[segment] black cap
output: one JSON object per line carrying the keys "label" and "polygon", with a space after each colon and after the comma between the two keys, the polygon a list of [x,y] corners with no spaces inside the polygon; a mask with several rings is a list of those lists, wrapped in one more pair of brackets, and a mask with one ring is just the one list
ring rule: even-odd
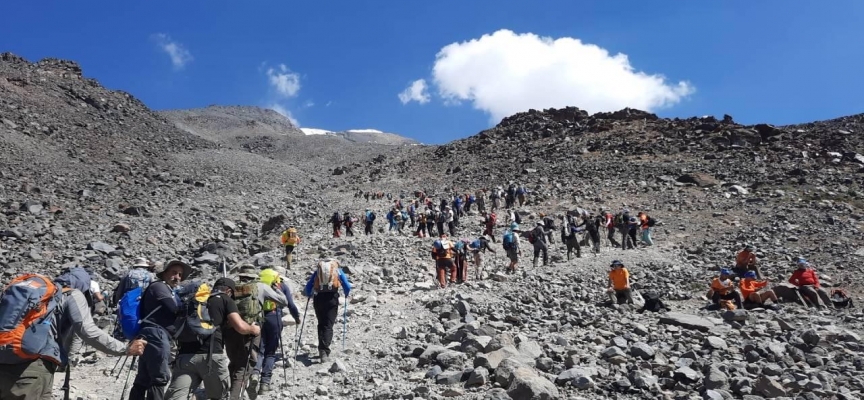
{"label": "black cap", "polygon": [[230,288],[232,291],[236,291],[236,286],[235,281],[230,278],[224,277],[216,280],[214,284],[214,288],[223,286],[226,287]]}

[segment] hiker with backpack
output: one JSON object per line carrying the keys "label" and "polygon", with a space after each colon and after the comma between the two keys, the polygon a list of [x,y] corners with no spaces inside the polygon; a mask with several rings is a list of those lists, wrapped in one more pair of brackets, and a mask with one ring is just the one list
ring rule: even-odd
{"label": "hiker with backpack", "polygon": [[480,214],[485,214],[486,212],[486,206],[485,191],[486,190],[482,189],[476,192],[476,200],[477,209]]}
{"label": "hiker with backpack", "polygon": [[343,222],[341,217],[338,211],[335,211],[329,220],[332,226],[333,232],[333,238],[337,238],[341,237],[341,227]]}
{"label": "hiker with backpack", "polygon": [[834,307],[829,294],[824,288],[820,287],[820,283],[816,272],[804,258],[800,257],[796,261],[797,267],[789,279],[789,282],[798,287],[798,291],[802,297],[810,302],[814,306],[818,308],[828,307],[833,309]]}
{"label": "hiker with backpack", "polygon": [[427,224],[427,217],[428,207],[426,211],[417,213],[417,227],[414,234],[416,236],[422,238],[426,236]]}
{"label": "hiker with backpack", "polygon": [[611,269],[608,275],[609,279],[609,288],[606,290],[611,304],[616,305],[625,304],[633,304],[632,293],[630,285],[629,272],[622,262],[618,260],[613,260],[610,266]]}
{"label": "hiker with backpack", "polygon": [[[280,340],[283,327],[283,306],[275,301],[270,300],[263,303],[263,310],[264,320],[261,330],[261,340],[257,362],[250,381],[250,386],[247,390],[251,399],[255,397],[250,395],[255,392],[257,384],[257,395],[265,394],[271,391],[270,384],[276,361],[276,353],[280,345]],[[268,286],[277,292],[285,296],[289,312],[297,325],[301,324],[301,318],[286,280],[270,267],[259,272],[259,283]]]}
{"label": "hiker with backpack", "polygon": [[516,196],[519,202],[519,206],[521,207],[525,204],[526,200],[526,197],[528,193],[527,189],[522,185],[520,184],[516,190]]}
{"label": "hiker with backpack", "polygon": [[494,235],[494,231],[497,224],[497,217],[494,211],[486,215],[484,219],[484,230],[483,235],[490,237],[493,242],[497,242]]}
{"label": "hiker with backpack", "polygon": [[496,187],[498,188],[493,189],[491,195],[490,193],[490,197],[491,203],[490,212],[494,212],[500,208],[500,187]]}
{"label": "hiker with backpack", "polygon": [[[121,323],[124,327],[124,334],[133,334],[136,327],[140,330],[136,334],[147,340],[148,345],[143,354],[138,360],[138,368],[129,396],[129,400],[162,400],[165,395],[165,390],[171,379],[169,364],[171,357],[171,340],[176,330],[175,325],[180,307],[180,298],[175,292],[179,285],[188,278],[193,270],[189,265],[178,260],[174,260],[156,267],[156,280],[135,296],[134,290],[127,293],[126,301],[121,301],[120,313],[128,315],[125,319],[121,314]],[[132,300],[137,298],[140,303],[136,306]],[[128,326],[123,321],[131,321]]]}
{"label": "hiker with backpack", "polygon": [[762,275],[758,265],[754,247],[750,245],[746,245],[744,249],[737,254],[735,260],[735,266],[733,270],[739,277],[743,277],[748,271],[754,271],[759,279],[762,279]]}
{"label": "hiker with backpack", "polygon": [[720,272],[719,276],[715,276],[712,280],[709,291],[706,296],[711,300],[713,304],[719,307],[721,306],[721,301],[725,301],[734,302],[734,304],[738,309],[742,308],[742,301],[741,294],[737,291],[733,280],[734,276],[732,270],[723,268]]}
{"label": "hiker with backpack", "polygon": [[483,268],[481,252],[490,251],[494,254],[496,252],[490,247],[488,239],[484,236],[479,237],[479,238],[468,244],[468,250],[472,253],[475,265],[475,278],[478,280],[482,280]]}
{"label": "hiker with backpack", "polygon": [[768,282],[767,280],[758,280],[755,271],[747,271],[739,282],[739,289],[744,300],[744,304],[763,305],[766,300],[771,300],[775,309],[778,302],[778,298],[774,291],[767,288]]}
{"label": "hiker with backpack", "polygon": [[388,233],[394,230],[394,229],[398,230],[398,223],[396,217],[399,213],[396,209],[395,207],[392,207],[386,216],[387,221],[389,222]]}
{"label": "hiker with backpack", "polygon": [[518,259],[521,254],[520,241],[518,233],[519,225],[514,222],[510,224],[509,228],[502,236],[502,245],[510,262],[510,263],[507,269],[507,273],[515,273],[518,265]]}
{"label": "hiker with backpack", "polygon": [[451,207],[447,206],[444,212],[446,218],[446,222],[448,230],[450,236],[455,236],[456,220],[457,219],[456,214]]}
{"label": "hiker with backpack", "polygon": [[581,224],[576,227],[583,226],[587,233],[592,245],[592,249],[595,254],[599,254],[601,245],[600,228],[602,225],[602,216],[597,216],[596,218],[592,218],[590,214],[585,214],[581,216],[582,220]]}
{"label": "hiker with backpack", "polygon": [[113,338],[95,324],[92,318],[90,302],[90,275],[83,269],[78,267],[69,269],[53,280],[45,276],[36,274],[24,274],[13,279],[0,294],[0,325],[4,329],[0,334],[0,399],[51,399],[55,371],[65,366],[66,378],[65,386],[67,391],[72,369],[64,362],[68,356],[63,349],[70,349],[73,337],[78,337],[86,344],[97,350],[113,356],[137,356],[142,354],[147,344],[146,340],[138,338],[126,344]]}
{"label": "hiker with backpack", "polygon": [[604,211],[600,212],[604,219],[604,226],[607,231],[607,238],[611,246],[616,247],[620,247],[620,245],[615,238],[616,227],[615,216],[609,211]]}
{"label": "hiker with backpack", "polygon": [[565,243],[567,250],[567,260],[570,261],[572,252],[575,248],[577,258],[581,258],[581,248],[577,234],[581,229],[577,227],[572,219],[568,216],[562,216],[561,241]]}
{"label": "hiker with backpack", "polygon": [[652,217],[643,212],[639,212],[638,215],[641,231],[641,239],[642,243],[646,246],[653,246],[653,241],[651,235],[653,228],[656,224],[656,220]]}
{"label": "hiker with backpack", "polygon": [[468,249],[470,241],[466,239],[460,239],[455,242],[454,247],[454,262],[456,270],[456,275],[457,283],[463,283],[468,281],[468,264],[467,260],[468,256]]}
{"label": "hiker with backpack", "polygon": [[325,363],[329,361],[333,331],[333,326],[336,320],[339,306],[339,289],[343,291],[347,305],[352,286],[340,267],[337,259],[328,258],[318,261],[316,270],[308,280],[303,293],[312,300],[318,324],[318,346],[320,363]]}
{"label": "hiker with backpack", "polygon": [[374,212],[373,212],[368,208],[366,208],[364,216],[364,235],[373,235],[373,224],[375,220],[376,216]]}
{"label": "hiker with backpack", "polygon": [[[255,267],[250,264],[245,264],[240,267],[234,293],[234,301],[237,306],[239,315],[247,324],[260,326],[263,334],[264,314],[264,303],[272,303],[279,306],[286,306],[288,302],[284,294],[280,291],[276,291],[269,285],[257,281],[259,276]],[[260,350],[261,336],[242,335],[232,328],[228,326],[223,332],[225,351],[229,361],[228,369],[231,380],[229,400],[239,400],[242,396],[245,387],[253,382],[250,376],[254,373],[250,368],[254,369],[258,362],[256,351]]]}
{"label": "hiker with backpack", "polygon": [[[260,327],[244,322],[234,298],[236,291],[236,283],[232,278],[223,277],[216,280],[211,292],[205,283],[197,287],[196,293],[184,302],[183,321],[176,334],[178,348],[172,372],[172,378],[166,393],[167,400],[185,400],[193,390],[203,383],[206,399],[219,399],[228,396],[231,381],[228,356],[224,353],[226,340],[234,340],[234,334],[242,336],[260,336]],[[235,332],[226,334],[232,328]]]}
{"label": "hiker with backpack", "polygon": [[554,233],[557,229],[553,217],[544,213],[539,213],[539,216],[544,225],[544,229],[546,232],[546,239],[547,243],[552,244],[554,243],[553,239]]}
{"label": "hiker with backpack", "polygon": [[444,289],[448,284],[447,276],[449,276],[449,284],[456,284],[456,277],[457,273],[454,258],[454,244],[448,238],[447,234],[443,232],[433,244],[431,255],[436,262],[436,275],[439,288]]}
{"label": "hiker with backpack", "polygon": [[351,237],[355,236],[353,230],[353,225],[355,221],[355,219],[351,216],[349,212],[345,212],[343,215],[343,224],[345,228],[345,231],[346,237]]}
{"label": "hiker with backpack", "polygon": [[426,229],[428,237],[433,237],[434,235],[433,231],[434,231],[437,216],[433,206],[430,201],[425,212]]}
{"label": "hiker with backpack", "polygon": [[153,270],[155,265],[151,264],[147,259],[139,257],[134,259],[130,271],[120,279],[112,295],[111,304],[116,306],[125,293],[135,288],[144,288],[148,286],[153,279]]}
{"label": "hiker with backpack", "polygon": [[544,228],[545,224],[541,221],[538,221],[534,229],[533,229],[527,233],[529,243],[533,245],[534,254],[533,261],[533,267],[538,267],[539,256],[542,252],[543,258],[543,266],[548,266],[548,248],[546,244],[546,238],[547,234]]}
{"label": "hiker with backpack", "polygon": [[634,249],[638,249],[638,243],[637,236],[640,224],[636,216],[630,216],[627,220],[626,228],[627,232],[627,237],[625,241],[628,242],[628,248]]}
{"label": "hiker with backpack", "polygon": [[293,253],[296,247],[301,241],[296,228],[293,225],[288,227],[280,236],[280,241],[284,248],[285,254],[286,268],[290,270],[293,259]]}

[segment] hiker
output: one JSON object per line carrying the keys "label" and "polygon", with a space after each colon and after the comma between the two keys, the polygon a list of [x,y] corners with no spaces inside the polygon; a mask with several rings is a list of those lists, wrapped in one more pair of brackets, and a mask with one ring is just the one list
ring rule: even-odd
{"label": "hiker", "polygon": [[755,271],[760,280],[763,277],[757,263],[757,259],[754,247],[750,245],[746,245],[744,249],[739,252],[736,256],[735,266],[733,269],[737,276],[742,277],[749,271]]}
{"label": "hiker", "polygon": [[329,220],[332,226],[333,230],[333,237],[338,239],[341,235],[341,227],[343,222],[340,215],[338,211],[335,211]]}
{"label": "hiker", "polygon": [[[241,316],[234,300],[236,284],[231,278],[222,277],[216,280],[212,290],[207,297],[206,304],[199,304],[209,313],[209,323],[213,325],[212,333],[205,335],[195,333],[189,323],[188,316],[181,332],[177,332],[177,355],[174,362],[171,381],[166,392],[166,399],[171,400],[185,400],[193,390],[203,383],[205,396],[209,399],[219,399],[228,394],[231,381],[228,356],[224,353],[225,339],[234,340],[235,335],[244,335],[260,336],[260,327],[248,324]],[[195,303],[198,297],[196,293],[195,300],[190,299],[189,302]],[[232,328],[235,333],[228,333]],[[204,314],[200,310],[198,315]]]}
{"label": "hiker", "polygon": [[[427,235],[431,238],[434,234],[433,232],[436,222],[437,215],[430,201],[425,213]],[[440,237],[440,232],[439,235]]]}
{"label": "hiker", "polygon": [[778,298],[773,290],[767,289],[768,281],[766,280],[758,280],[757,275],[755,271],[747,271],[739,282],[739,288],[745,304],[763,305],[766,300],[771,300],[774,306],[778,302]]}
{"label": "hiker", "polygon": [[456,283],[456,274],[457,274],[453,251],[454,245],[448,238],[448,234],[444,233],[439,236],[439,239],[433,243],[432,253],[432,257],[436,262],[436,274],[439,288],[445,288],[447,283],[446,277],[449,275],[449,283]]}
{"label": "hiker", "polygon": [[[257,270],[252,264],[245,264],[240,267],[238,278],[238,283],[235,288],[234,299],[241,317],[247,324],[260,326],[263,335],[265,322],[264,315],[265,303],[280,307],[288,305],[288,301],[283,291],[275,290],[267,283],[259,282],[259,275]],[[240,400],[247,382],[252,389],[251,393],[254,393],[253,379],[249,377],[255,374],[253,370],[259,362],[256,352],[260,349],[261,336],[254,336],[242,335],[229,326],[223,332],[225,351],[229,361],[228,369],[231,379],[230,400]],[[273,270],[268,268],[269,273],[279,275]]]}
{"label": "hiker", "polygon": [[735,288],[734,282],[732,281],[733,275],[732,270],[723,268],[725,269],[721,269],[719,277],[714,277],[710,286],[709,291],[706,296],[717,306],[721,306],[721,300],[728,301],[734,301],[736,307],[740,309],[742,306],[742,301],[740,293]]}
{"label": "hiker", "polygon": [[332,341],[333,329],[337,316],[339,305],[339,289],[341,288],[345,296],[346,305],[351,291],[351,285],[336,259],[329,258],[318,261],[316,270],[309,279],[305,287],[304,294],[312,299],[318,325],[318,340],[319,358],[321,363],[328,363],[331,352],[330,346]]}
{"label": "hiker", "polygon": [[798,292],[813,305],[819,308],[825,307],[834,308],[828,292],[823,288],[821,288],[817,273],[803,257],[796,260],[797,268],[790,277],[789,282],[798,287]]}
{"label": "hiker", "polygon": [[460,217],[464,216],[463,205],[463,200],[461,195],[456,195],[454,198],[452,206],[454,210],[454,214],[457,219]]}
{"label": "hiker", "polygon": [[656,222],[653,218],[649,216],[644,212],[640,212],[637,214],[639,222],[641,231],[641,240],[643,245],[648,246],[653,246],[653,240],[651,236],[652,229]]}
{"label": "hiker", "polygon": [[490,211],[493,212],[500,208],[500,187],[498,187],[494,189],[490,195],[491,204]]}
{"label": "hiker", "polygon": [[465,196],[466,198],[465,212],[470,214],[471,206],[476,203],[476,198],[473,194],[467,193],[466,194]]}
{"label": "hiker", "polygon": [[467,266],[468,246],[468,239],[460,239],[455,242],[453,254],[454,254],[454,262],[456,270],[456,275],[457,283],[463,283],[468,281],[468,270]]}
{"label": "hiker", "polygon": [[520,241],[518,231],[519,225],[514,222],[509,225],[509,230],[505,231],[502,237],[502,245],[510,262],[507,271],[509,273],[515,273],[518,265],[518,258],[521,254]]}
{"label": "hiker", "polygon": [[535,228],[528,232],[528,240],[533,246],[534,253],[533,262],[533,266],[537,268],[540,254],[542,253],[543,257],[543,266],[548,266],[548,249],[546,243],[546,234],[543,223],[542,221],[538,221]]}
{"label": "hiker", "polygon": [[417,213],[417,227],[415,231],[414,235],[421,238],[425,237],[427,228],[427,216],[428,208],[426,211]]}
{"label": "hiker", "polygon": [[562,216],[561,241],[566,244],[567,252],[567,260],[570,261],[572,252],[575,248],[577,258],[581,258],[581,247],[576,233],[582,230],[574,224],[572,220],[567,216]]}
{"label": "hiker", "polygon": [[353,227],[355,220],[350,214],[349,212],[345,212],[343,215],[343,224],[345,228],[345,232],[347,237],[352,237],[354,236]]}
{"label": "hiker", "polygon": [[147,259],[139,257],[134,259],[130,271],[120,279],[112,295],[111,304],[116,307],[125,293],[137,287],[145,288],[150,284],[153,279],[153,270],[155,265],[151,264]]}
{"label": "hiker", "polygon": [[505,199],[505,208],[509,209],[513,207],[515,203],[516,193],[516,186],[512,183],[510,183],[508,187]]}
{"label": "hiker", "polygon": [[484,223],[485,228],[484,229],[483,235],[491,238],[493,242],[497,242],[494,235],[494,230],[496,226],[497,222],[497,217],[494,212],[490,212],[489,214],[485,216]]}
{"label": "hiker", "polygon": [[416,210],[417,205],[416,204],[416,200],[412,200],[409,204],[408,209],[408,216],[410,219],[410,223],[409,227],[412,228],[415,226],[417,213]]}
{"label": "hiker", "polygon": [[[281,333],[284,327],[282,321],[284,308],[274,301],[265,301],[263,305],[264,320],[261,330],[261,340],[257,362],[250,381],[250,386],[247,390],[250,395],[255,392],[256,383],[261,381],[256,394],[265,394],[271,391],[270,384],[276,361],[276,353],[280,345]],[[294,302],[292,294],[286,280],[270,267],[259,272],[259,283],[270,286],[274,290],[285,296],[290,315],[298,326],[301,322],[299,311]]]}
{"label": "hiker", "polygon": [[602,222],[602,217],[593,218],[587,213],[581,216],[582,222],[576,227],[583,226],[587,233],[592,245],[592,249],[595,254],[600,252],[601,239],[599,230],[601,226]]}
{"label": "hiker", "polygon": [[448,230],[450,236],[455,236],[455,221],[457,217],[455,213],[448,205],[445,209],[446,222]]}
{"label": "hiker", "polygon": [[293,259],[293,253],[296,247],[301,241],[296,228],[293,225],[288,227],[280,236],[280,241],[284,247],[286,264],[286,268],[290,270]]}
{"label": "hiker", "polygon": [[482,280],[483,267],[482,266],[482,259],[481,252],[490,251],[494,254],[496,252],[489,245],[489,240],[484,236],[482,236],[472,242],[468,246],[468,250],[472,253],[475,265],[475,278],[478,280]]}
{"label": "hiker", "polygon": [[[51,399],[54,376],[59,367],[65,367],[67,380],[72,369],[63,362],[69,356],[62,351],[69,348],[74,337],[78,337],[86,344],[97,350],[113,356],[137,356],[142,354],[147,344],[147,340],[135,339],[127,345],[113,338],[97,326],[93,320],[88,300],[90,288],[90,275],[82,268],[72,268],[53,279],[35,274],[25,274],[14,279],[5,287],[0,305],[0,324],[5,332],[0,338],[0,399]],[[31,301],[37,298],[41,299],[35,308]],[[27,354],[23,351],[32,352],[32,358]],[[16,335],[9,332],[21,332]]]}
{"label": "hiker", "polygon": [[605,220],[604,225],[608,232],[607,235],[607,239],[609,240],[609,244],[614,247],[619,247],[620,245],[615,238],[615,234],[616,228],[615,223],[615,219],[612,213],[608,211],[603,211],[602,214]]}
{"label": "hiker", "polygon": [[142,294],[138,314],[142,318],[140,331],[138,335],[147,340],[148,345],[139,359],[136,376],[129,394],[129,400],[162,400],[165,395],[165,387],[169,384],[171,377],[169,362],[171,358],[171,344],[176,318],[180,309],[180,298],[174,293],[179,284],[188,278],[192,271],[190,266],[178,260],[173,260],[161,266],[157,266],[156,281],[150,284]]}
{"label": "hiker", "polygon": [[528,192],[526,188],[522,185],[520,184],[516,190],[516,198],[517,196],[519,202],[519,206],[522,207],[526,201],[526,196]]}
{"label": "hiker", "polygon": [[538,214],[544,224],[544,229],[546,232],[546,238],[549,245],[554,243],[553,239],[554,233],[557,229],[553,218],[543,213]]}
{"label": "hiker", "polygon": [[480,214],[484,214],[486,213],[486,209],[485,190],[481,189],[476,192],[476,199],[477,209]]}
{"label": "hiker", "polygon": [[366,208],[364,218],[364,235],[373,235],[373,224],[376,217],[374,213],[368,208]]}
{"label": "hiker", "polygon": [[633,304],[632,293],[630,285],[629,272],[620,260],[613,260],[610,266],[611,269],[608,275],[609,277],[609,287],[607,291],[611,304],[616,305],[625,304]]}
{"label": "hiker", "polygon": [[638,249],[638,243],[637,236],[640,224],[638,220],[635,216],[630,216],[627,223],[627,240],[629,240],[629,244],[630,248],[634,249]]}
{"label": "hiker", "polygon": [[396,229],[398,230],[396,216],[398,212],[395,207],[392,207],[386,216],[387,219],[389,223],[388,232],[388,233]]}

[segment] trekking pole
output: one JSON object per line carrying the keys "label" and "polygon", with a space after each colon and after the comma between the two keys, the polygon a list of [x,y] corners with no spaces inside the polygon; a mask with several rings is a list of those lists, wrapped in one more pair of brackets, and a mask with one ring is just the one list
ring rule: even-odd
{"label": "trekking pole", "polygon": [[[127,355],[123,358],[123,362],[121,364],[118,374],[115,379],[115,381],[119,379],[120,375],[122,374],[122,370],[123,370],[125,366],[129,356]],[[112,373],[113,375],[113,370]]]}
{"label": "trekking pole", "polygon": [[131,375],[132,369],[133,371],[133,366],[138,356],[134,356],[130,365],[130,367],[127,373],[127,375],[124,386],[123,391],[122,391],[120,400],[124,400],[127,388],[128,388],[129,379]]}
{"label": "trekking pole", "polygon": [[[287,367],[286,363],[284,347],[282,337],[282,332],[284,328],[283,323],[281,317],[279,320],[279,336],[278,334],[280,350],[282,354],[283,360],[283,384],[287,385]],[[292,363],[292,368],[296,361],[296,355],[295,359]]]}
{"label": "trekking pole", "polygon": [[247,358],[247,362],[244,369],[243,374],[241,381],[241,399],[246,389],[249,368],[253,354],[252,351],[253,351],[252,347],[253,341],[249,339],[248,345],[247,343],[246,350],[248,355]]}
{"label": "trekking pole", "polygon": [[[312,297],[308,297],[306,305],[304,311],[303,318],[301,322],[301,325],[299,333],[297,337],[296,346],[295,344],[294,363],[291,365],[293,370],[296,366],[296,362],[299,351],[299,348],[302,337],[303,330],[305,326],[306,318],[308,310],[309,303]],[[295,378],[296,380],[296,373]],[[281,334],[280,337],[281,339]]]}
{"label": "trekking pole", "polygon": [[344,354],[346,346],[347,326],[347,313],[348,301],[348,297],[346,297],[345,300],[345,305],[343,311],[343,333],[342,348]]}
{"label": "trekking pole", "polygon": [[111,371],[110,370],[109,376],[113,375],[117,367],[123,359],[123,357],[118,357],[118,359]]}

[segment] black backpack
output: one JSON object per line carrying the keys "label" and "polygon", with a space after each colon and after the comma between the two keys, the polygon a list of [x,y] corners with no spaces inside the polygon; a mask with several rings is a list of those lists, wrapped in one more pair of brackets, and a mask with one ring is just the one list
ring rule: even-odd
{"label": "black backpack", "polygon": [[830,298],[835,308],[847,308],[853,306],[853,301],[848,295],[845,290],[838,288],[831,290]]}
{"label": "black backpack", "polygon": [[654,227],[656,224],[656,219],[650,216],[648,216],[647,221],[647,226],[650,227]]}
{"label": "black backpack", "polygon": [[645,311],[658,312],[662,310],[669,310],[669,308],[663,303],[661,299],[661,295],[654,291],[648,291],[641,294],[645,302],[643,307],[638,311],[641,313]]}

